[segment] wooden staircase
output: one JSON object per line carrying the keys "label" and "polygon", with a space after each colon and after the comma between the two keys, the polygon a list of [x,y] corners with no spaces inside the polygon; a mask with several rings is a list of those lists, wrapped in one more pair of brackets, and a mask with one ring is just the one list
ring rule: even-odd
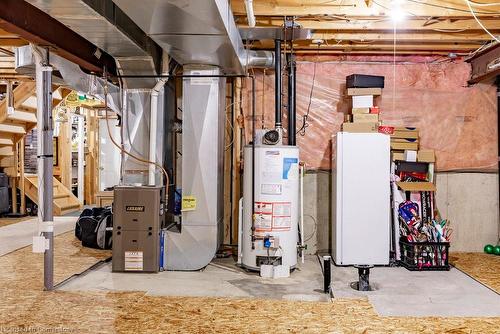
{"label": "wooden staircase", "polygon": [[[58,216],[73,212],[81,209],[82,205],[76,196],[60,182],[55,178],[53,178],[53,211],[54,215]],[[26,174],[25,177],[26,186],[25,190],[26,194],[33,202],[38,203],[38,175]]]}
{"label": "wooden staircase", "polygon": [[[38,204],[37,200],[38,198],[37,189],[38,185],[36,175],[24,176],[24,137],[37,125],[36,110],[33,102],[36,101],[35,82],[31,80],[21,82],[13,91],[14,99],[13,110],[9,111],[7,99],[0,100],[0,170],[7,174],[11,180],[11,184],[14,185],[12,194],[14,213],[17,213],[17,198],[15,190],[19,188],[21,192],[21,213],[25,213],[25,195]],[[54,215],[60,215],[79,210],[81,205],[77,198],[65,186],[54,178]],[[54,99],[53,104],[55,107],[62,100]],[[58,87],[55,86],[52,88],[57,91]]]}

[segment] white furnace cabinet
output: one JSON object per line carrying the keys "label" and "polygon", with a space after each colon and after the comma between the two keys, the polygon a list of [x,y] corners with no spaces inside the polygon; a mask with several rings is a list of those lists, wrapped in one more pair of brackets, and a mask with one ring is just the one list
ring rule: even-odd
{"label": "white furnace cabinet", "polygon": [[390,233],[390,136],[378,133],[352,133],[340,132],[332,140],[333,161],[332,165],[333,195],[333,205],[332,252],[334,261],[338,265],[387,265],[389,261]]}

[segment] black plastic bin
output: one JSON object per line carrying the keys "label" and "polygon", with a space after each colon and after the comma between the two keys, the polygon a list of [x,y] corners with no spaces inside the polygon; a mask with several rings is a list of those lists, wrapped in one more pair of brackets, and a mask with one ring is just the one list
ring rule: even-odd
{"label": "black plastic bin", "polygon": [[405,238],[400,238],[400,256],[401,254],[400,264],[411,271],[447,271],[451,269],[448,261],[449,257],[449,250],[450,242],[408,242]]}

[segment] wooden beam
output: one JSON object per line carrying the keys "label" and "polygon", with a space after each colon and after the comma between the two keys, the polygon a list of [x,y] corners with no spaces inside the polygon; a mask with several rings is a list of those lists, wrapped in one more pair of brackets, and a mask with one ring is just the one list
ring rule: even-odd
{"label": "wooden beam", "polygon": [[23,46],[29,44],[28,42],[20,38],[12,38],[0,37],[0,47],[18,47]]}
{"label": "wooden beam", "polygon": [[[391,0],[379,0],[375,2],[369,7],[357,0],[346,0],[341,3],[322,0],[310,0],[306,2],[299,0],[277,0],[273,1],[254,1],[253,5],[255,16],[299,16],[315,14],[320,15],[352,16],[389,15],[392,7]],[[416,0],[414,1],[405,1],[404,5],[402,9],[406,12],[408,16],[424,16],[429,17],[452,16],[469,16],[471,15],[466,3],[462,1],[455,1],[449,0],[445,3],[442,1]],[[489,7],[475,7],[476,16],[492,16],[497,15],[500,11],[500,6],[493,6]],[[231,4],[234,14],[239,15],[246,15],[244,0],[233,0]]]}
{"label": "wooden beam", "polygon": [[[67,121],[60,124],[59,138],[58,142],[59,146],[58,152],[60,173],[61,173],[61,182],[66,188],[71,189],[72,178],[71,161],[72,157],[71,138],[71,127],[70,120]],[[71,119],[71,117],[68,118]]]}
{"label": "wooden beam", "polygon": [[474,84],[484,80],[487,80],[496,76],[500,74],[500,45],[498,43],[483,51],[478,53],[468,60],[472,65],[472,69],[471,78],[469,82],[470,84]]}
{"label": "wooden beam", "polygon": [[[411,33],[403,32],[396,33],[396,39],[398,43],[407,41],[418,42],[440,43],[444,42],[451,43],[472,43],[483,44],[491,40],[491,38],[486,32],[470,33],[446,33],[433,31],[431,32],[415,32]],[[313,33],[310,40],[319,39],[337,41],[378,41],[393,42],[395,35],[391,32],[368,32],[363,31],[359,32],[341,32],[337,33],[333,32],[321,33]]]}
{"label": "wooden beam", "polygon": [[26,207],[25,186],[24,170],[25,164],[25,143],[24,136],[18,144],[20,149],[19,150],[19,156],[20,164],[19,168],[20,176],[19,180],[20,198],[20,213],[24,215],[26,212]]}
{"label": "wooden beam", "polygon": [[13,149],[14,157],[13,177],[11,179],[12,186],[11,190],[12,192],[12,213],[16,214],[18,212],[17,205],[17,187],[18,167],[19,162],[18,157],[18,149],[17,145],[14,145]]}
{"label": "wooden beam", "polygon": [[[319,16],[315,17],[307,17],[297,18],[296,21],[302,28],[315,30],[315,32],[321,32],[317,30],[325,30],[331,32],[342,32],[340,31],[353,32],[361,31],[368,32],[382,32],[380,31],[392,32],[394,28],[393,22],[389,19],[385,17],[358,17],[348,18],[336,17]],[[445,30],[449,32],[484,32],[475,19],[470,17],[431,18],[427,17],[411,17],[397,27],[397,32],[408,32]],[[267,18],[261,17],[257,19],[257,26],[262,27],[283,27],[283,19]],[[481,20],[484,26],[492,32],[500,32],[500,17],[481,18]],[[244,17],[236,18],[240,26],[246,26],[246,14]]]}
{"label": "wooden beam", "polygon": [[231,244],[231,217],[232,213],[231,190],[231,176],[232,172],[231,168],[232,152],[232,142],[233,130],[231,115],[231,95],[232,85],[230,80],[226,85],[226,106],[224,118],[225,119],[224,144],[225,149],[224,150],[224,189],[223,193],[224,201],[224,215],[223,220],[224,224],[224,244]]}
{"label": "wooden beam", "polygon": [[232,166],[232,192],[233,196],[232,203],[232,243],[237,245],[238,241],[239,207],[239,200],[241,196],[241,171],[242,127],[240,122],[243,116],[242,113],[242,107],[241,103],[242,99],[242,78],[235,78],[235,84],[234,113],[232,121],[233,127],[233,134],[232,157],[233,161]]}
{"label": "wooden beam", "polygon": [[[305,43],[294,43],[294,50],[297,52],[308,50],[309,51],[326,51],[342,50],[347,51],[362,50],[385,51],[392,54],[394,47],[392,43],[388,42],[360,43],[337,43],[331,40],[331,44],[324,44],[319,47],[317,45],[307,42]],[[404,43],[399,42],[396,47],[396,51],[429,51],[436,52],[440,51],[449,52],[464,52],[466,53],[477,49],[480,45],[468,43],[469,44],[440,44],[422,43],[418,44],[414,43]],[[255,49],[270,49],[269,43],[262,43],[253,48]]]}

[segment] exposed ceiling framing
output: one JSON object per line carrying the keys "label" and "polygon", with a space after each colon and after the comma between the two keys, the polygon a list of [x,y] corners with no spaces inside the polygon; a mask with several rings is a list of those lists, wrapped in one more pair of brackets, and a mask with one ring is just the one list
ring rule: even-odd
{"label": "exposed ceiling framing", "polygon": [[[406,16],[402,21],[396,24],[396,34],[394,34],[394,22],[390,16],[392,4],[391,0],[312,0],[308,1],[292,0],[252,0],[256,17],[257,27],[282,27],[285,15],[291,17],[303,28],[312,29],[312,38],[308,40],[297,40],[294,44],[295,51],[306,53],[329,53],[337,54],[350,53],[392,54],[394,49],[394,39],[396,35],[396,52],[400,54],[444,54],[455,53],[461,55],[467,55],[493,39],[483,30],[471,14],[465,0],[404,0],[401,7]],[[495,35],[500,36],[500,6],[479,6],[472,3],[474,11],[485,27]],[[231,4],[239,27],[247,27],[247,21],[244,0],[232,0]],[[272,41],[262,41],[252,41],[252,47],[258,49],[272,48]],[[314,38],[327,41],[319,47],[313,43]],[[497,3],[500,1],[484,0],[474,0],[474,2],[489,3]]]}

